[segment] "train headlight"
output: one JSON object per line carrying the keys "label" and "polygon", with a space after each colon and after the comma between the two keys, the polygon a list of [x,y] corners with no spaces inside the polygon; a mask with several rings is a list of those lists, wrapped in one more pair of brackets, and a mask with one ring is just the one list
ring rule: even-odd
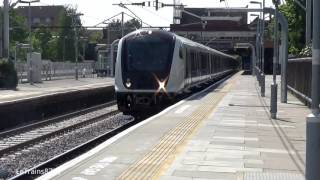
{"label": "train headlight", "polygon": [[158,93],[161,91],[165,92],[166,94],[166,86],[165,88],[168,78],[168,77],[164,79],[162,79],[160,80],[154,73],[153,75],[158,84],[157,94]]}
{"label": "train headlight", "polygon": [[132,85],[130,81],[130,79],[127,79],[126,83],[125,84],[127,88],[130,88]]}
{"label": "train headlight", "polygon": [[166,81],[160,82],[162,81],[158,81],[158,85],[159,85],[158,91],[162,91],[161,90],[165,91],[166,89],[165,90],[165,85]]}

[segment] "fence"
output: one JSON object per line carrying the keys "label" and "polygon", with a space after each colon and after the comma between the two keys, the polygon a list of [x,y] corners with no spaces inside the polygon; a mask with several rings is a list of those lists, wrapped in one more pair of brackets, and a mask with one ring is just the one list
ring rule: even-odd
{"label": "fence", "polygon": [[294,93],[301,101],[308,105],[312,104],[311,103],[311,91],[312,71],[312,61],[311,57],[309,58],[308,58],[289,59],[288,64],[288,89]]}
{"label": "fence", "polygon": [[[78,72],[79,78],[84,77],[93,77],[95,72],[95,62],[91,62],[77,63],[79,64],[68,62],[52,62],[47,60],[43,60],[42,63],[42,67],[41,72],[42,80],[64,79],[69,78],[74,78],[75,76],[76,71],[75,70],[77,66],[78,68]],[[30,68],[27,64],[26,62],[16,62],[15,65],[20,83],[28,82],[28,72]]]}

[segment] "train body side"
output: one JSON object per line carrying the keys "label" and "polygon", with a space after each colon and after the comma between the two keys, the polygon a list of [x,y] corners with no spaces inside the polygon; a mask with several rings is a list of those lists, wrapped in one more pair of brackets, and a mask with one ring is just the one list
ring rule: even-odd
{"label": "train body side", "polygon": [[233,57],[171,33],[158,30],[140,30],[131,33],[120,40],[118,47],[115,76],[115,88],[119,110],[128,113],[135,111],[143,111],[146,109],[156,107],[168,100],[174,100],[177,94],[181,94],[200,84],[236,70],[239,64]]}

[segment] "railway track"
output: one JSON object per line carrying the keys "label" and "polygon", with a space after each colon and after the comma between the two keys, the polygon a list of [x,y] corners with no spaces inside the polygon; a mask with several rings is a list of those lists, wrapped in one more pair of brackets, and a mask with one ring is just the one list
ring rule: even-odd
{"label": "railway track", "polygon": [[41,141],[45,140],[65,132],[78,128],[89,125],[96,122],[100,120],[114,115],[120,112],[116,109],[115,102],[110,102],[96,107],[90,108],[61,116],[47,120],[43,122],[36,123],[21,127],[8,131],[0,133],[0,157],[4,155],[18,150],[34,144]]}
{"label": "railway track", "polygon": [[[97,142],[102,134],[115,132],[114,130],[123,128],[128,123],[133,122],[133,118],[128,116],[123,116],[117,109],[115,102],[110,102],[105,104],[75,112],[36,123],[31,124],[3,132],[0,133],[0,179],[8,179],[28,175],[24,173],[42,164],[47,164],[58,157],[68,154],[68,158],[73,157],[70,153],[74,154],[75,149],[82,149],[77,146],[91,148],[95,146],[92,143]],[[85,144],[89,144],[91,142],[91,146],[82,146]],[[51,169],[54,165],[50,165]],[[62,162],[60,158],[60,163]],[[25,177],[21,179],[26,179]]]}
{"label": "railway track", "polygon": [[[48,169],[52,169],[84,153],[108,139],[130,127],[144,119],[135,120],[131,117],[126,117],[122,115],[117,116],[117,110],[114,111],[110,110],[110,113],[114,113],[105,116],[101,115],[102,119],[108,119],[104,121],[112,121],[117,118],[111,117],[114,115],[115,117],[118,116],[118,119],[115,124],[111,125],[107,125],[101,129],[103,130],[99,133],[95,133],[95,135],[87,138],[87,140],[84,140],[78,145],[50,156],[49,158],[47,157],[46,160],[39,163],[34,164],[27,169],[20,170],[19,172],[9,176],[10,180],[24,179],[22,180],[34,179],[43,174],[37,174],[37,172],[42,172]],[[70,128],[65,135],[58,135],[58,133],[55,138],[59,140],[68,134],[75,134],[76,138],[74,139],[79,139],[77,134],[72,131],[82,132],[87,130],[84,129],[89,129],[92,127],[88,127],[90,123],[86,124],[84,122],[83,126],[79,125],[75,125],[74,129],[70,124]],[[56,145],[56,142],[50,143],[51,139],[46,137],[42,142],[50,144],[45,146],[50,146],[50,150],[52,144]],[[97,115],[97,119],[92,121],[91,126],[100,126],[98,119],[99,115]],[[44,155],[49,156],[50,153],[45,152]],[[0,157],[0,171],[1,169],[1,155]],[[222,80],[216,83],[219,84],[225,80]],[[65,140],[69,143],[71,140]],[[60,121],[61,124],[65,121]],[[45,132],[46,128],[42,131]],[[82,114],[86,114],[88,111]],[[94,129],[89,131],[95,131]],[[64,134],[62,132],[59,134]],[[0,137],[2,137],[1,133]],[[34,143],[32,144],[38,144]],[[37,141],[38,142],[42,141]]]}
{"label": "railway track", "polygon": [[49,169],[52,169],[58,166],[67,161],[77,157],[85,152],[86,152],[108,139],[121,132],[137,123],[137,121],[131,120],[124,124],[111,129],[108,131],[94,138],[71,149],[52,158],[29,169],[28,169],[21,173],[16,175],[16,176],[10,178],[9,180],[29,180],[34,179],[42,175],[43,174],[38,174],[35,172],[43,172]]}

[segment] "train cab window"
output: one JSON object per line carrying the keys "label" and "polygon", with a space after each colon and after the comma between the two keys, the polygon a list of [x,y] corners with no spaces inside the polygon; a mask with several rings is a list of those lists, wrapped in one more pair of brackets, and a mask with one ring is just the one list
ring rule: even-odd
{"label": "train cab window", "polygon": [[157,71],[159,72],[168,70],[170,66],[172,59],[174,40],[169,36],[154,33],[153,35],[138,36],[138,37],[134,36],[128,37],[125,42],[123,53],[123,60],[124,66],[127,71],[145,71],[152,72]]}

